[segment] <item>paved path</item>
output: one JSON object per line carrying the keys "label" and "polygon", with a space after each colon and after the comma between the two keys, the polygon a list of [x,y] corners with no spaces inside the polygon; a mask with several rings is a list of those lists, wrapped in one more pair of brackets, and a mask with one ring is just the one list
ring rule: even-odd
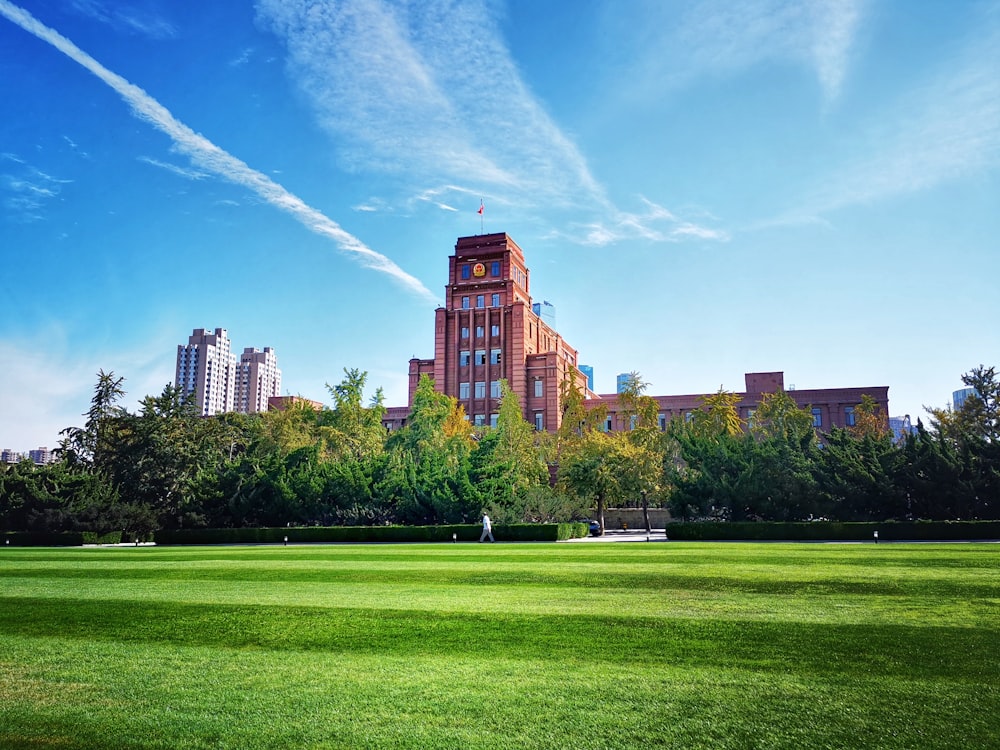
{"label": "paved path", "polygon": [[651,533],[647,536],[645,530],[630,530],[626,531],[618,530],[610,530],[606,529],[604,536],[596,537],[588,534],[588,537],[565,540],[570,543],[632,542],[662,542],[668,540],[663,529],[660,529],[653,529]]}

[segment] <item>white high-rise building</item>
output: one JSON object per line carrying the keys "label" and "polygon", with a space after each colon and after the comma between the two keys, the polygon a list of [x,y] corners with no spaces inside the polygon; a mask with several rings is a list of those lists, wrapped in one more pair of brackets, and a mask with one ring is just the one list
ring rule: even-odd
{"label": "white high-rise building", "polygon": [[247,346],[241,355],[236,376],[234,409],[238,412],[249,413],[268,411],[268,398],[280,396],[281,380],[281,371],[277,366],[276,356],[272,347],[266,347],[262,350]]}
{"label": "white high-rise building", "polygon": [[186,396],[193,393],[203,416],[233,411],[235,392],[236,361],[226,329],[216,328],[212,334],[205,329],[195,329],[186,346],[178,344],[175,383]]}

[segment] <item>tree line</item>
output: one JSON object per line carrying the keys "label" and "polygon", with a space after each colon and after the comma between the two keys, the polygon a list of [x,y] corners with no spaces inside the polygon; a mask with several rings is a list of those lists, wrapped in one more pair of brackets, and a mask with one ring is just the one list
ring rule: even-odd
{"label": "tree line", "polygon": [[660,429],[656,400],[645,394],[646,385],[636,372],[618,398],[630,431],[604,432],[606,410],[587,406],[581,393],[568,381],[562,385],[563,424],[555,434],[537,432],[523,417],[518,397],[503,383],[496,427],[473,427],[456,399],[437,392],[430,378],[420,380],[405,428],[388,433],[381,422],[385,409],[380,389],[366,396],[367,373],[345,369],[343,381],[329,389],[333,406],[319,410],[306,403],[293,403],[281,411],[201,417],[195,400],[172,385],[142,400],[136,413],[122,407],[124,378],[101,371],[83,426],[64,429],[55,463],[39,466],[26,461],[0,467],[0,529],[7,531],[82,531],[147,535],[160,529],[318,525],[434,524],[475,522],[485,511],[498,523],[567,521],[596,515],[602,527],[605,507],[667,507],[676,520],[963,520],[1000,518],[1000,387],[995,369],[979,366],[961,378],[975,392],[959,409],[928,409],[929,421],[895,441],[874,401],[866,397],[855,411],[855,425],[817,435],[809,408],[800,409],[785,392],[764,394],[747,425],[738,417],[736,394],[723,391],[702,398],[701,409]]}

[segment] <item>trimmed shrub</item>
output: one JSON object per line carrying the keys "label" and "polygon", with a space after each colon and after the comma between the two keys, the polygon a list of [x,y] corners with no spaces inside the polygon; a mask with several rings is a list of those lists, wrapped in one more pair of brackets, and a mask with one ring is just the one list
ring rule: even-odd
{"label": "trimmed shrub", "polygon": [[[384,543],[478,541],[483,527],[477,524],[460,524],[435,526],[381,526],[252,528],[161,530],[155,533],[155,543],[163,545],[233,544],[283,544],[287,538],[288,543]],[[510,524],[493,526],[493,535],[498,541],[539,542],[552,542],[577,536],[587,536],[587,524],[568,524]]]}
{"label": "trimmed shrub", "polygon": [[886,522],[719,522],[671,523],[666,526],[666,534],[671,539],[693,541],[874,541],[874,532],[878,532],[880,541],[948,541],[994,539],[1000,538],[1000,521],[924,521],[902,522],[890,521]]}
{"label": "trimmed shrub", "polygon": [[5,536],[5,546],[48,546],[53,547],[82,546],[84,542],[84,534],[80,532],[8,532]]}

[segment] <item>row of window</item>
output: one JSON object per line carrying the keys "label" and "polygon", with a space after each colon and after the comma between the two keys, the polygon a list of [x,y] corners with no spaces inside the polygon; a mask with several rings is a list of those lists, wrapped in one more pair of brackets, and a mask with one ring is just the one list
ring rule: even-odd
{"label": "row of window", "polygon": [[[490,300],[490,307],[498,307],[501,305],[500,298],[501,297],[500,293],[492,293]],[[476,308],[486,308],[486,296],[481,294],[476,296]],[[461,299],[461,309],[470,309],[470,296],[463,296]]]}
{"label": "row of window", "polygon": [[[534,425],[536,430],[540,431],[544,430],[544,416],[542,412],[538,411],[534,413]],[[474,426],[485,426],[487,423],[487,415],[483,414],[476,414],[472,419]],[[488,416],[490,426],[495,428],[498,423],[498,413],[493,413]],[[465,420],[469,420],[468,414]]]}
{"label": "row of window", "polygon": [[[489,364],[494,365],[500,364],[502,349],[491,349],[489,353]],[[474,365],[484,365],[487,363],[486,354],[486,350],[475,350]],[[470,352],[466,350],[459,353],[459,365],[463,367],[470,365]]]}
{"label": "row of window", "polygon": [[[844,408],[844,424],[848,427],[856,426],[855,407],[850,406]],[[823,427],[822,410],[818,407],[811,407],[811,413],[814,427],[819,428]],[[661,413],[658,416],[658,426],[661,431],[666,430],[667,419],[665,414]],[[611,431],[613,427],[613,417],[609,416],[604,426],[604,431]],[[535,396],[541,396],[540,386],[543,381],[535,380]],[[747,421],[752,424],[754,414],[754,410],[750,409],[747,413]],[[635,429],[636,415],[631,415],[629,430]],[[689,411],[685,413],[685,421],[691,422],[694,413]]]}
{"label": "row of window", "polygon": [[[475,337],[478,339],[483,338],[485,331],[484,326],[475,326]],[[491,324],[491,337],[498,337],[500,334],[500,328],[499,324]],[[460,330],[460,335],[462,339],[468,339],[470,330],[468,326],[462,326]]]}
{"label": "row of window", "polygon": [[[466,280],[470,279],[475,272],[477,276],[485,275],[485,264],[467,264],[461,265],[460,272],[461,279]],[[501,274],[501,261],[492,261],[490,264],[490,276],[498,278]],[[474,270],[476,266],[480,267],[478,271]]]}

